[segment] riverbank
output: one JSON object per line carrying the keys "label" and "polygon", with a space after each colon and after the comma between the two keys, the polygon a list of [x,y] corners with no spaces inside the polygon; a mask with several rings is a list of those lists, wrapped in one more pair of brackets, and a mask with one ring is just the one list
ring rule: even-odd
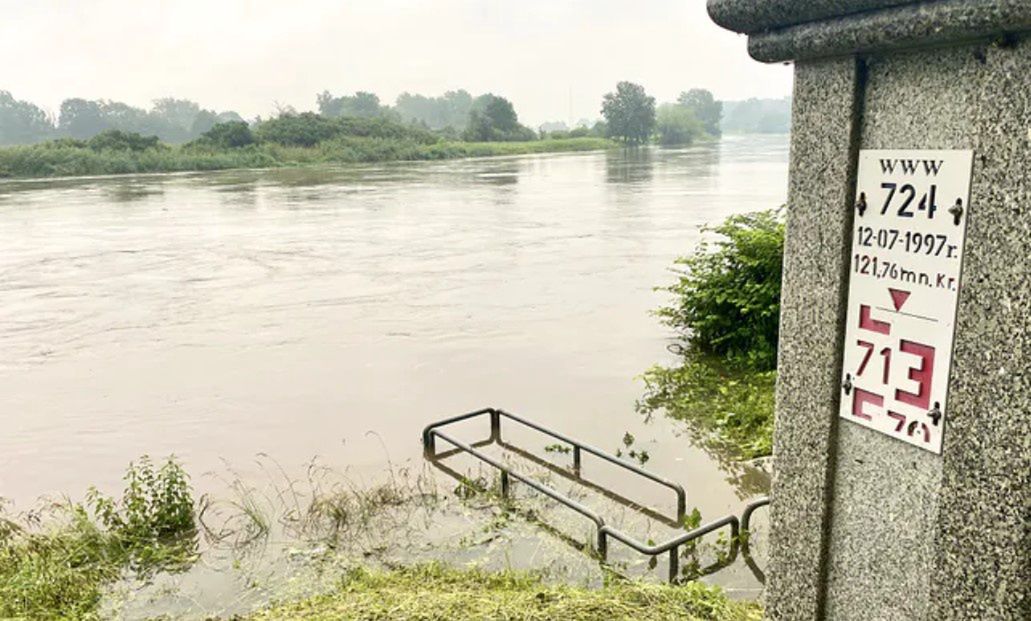
{"label": "riverbank", "polygon": [[62,140],[34,145],[0,148],[0,179],[23,179],[52,177],[290,167],[307,165],[399,161],[436,160],[545,153],[593,151],[613,148],[617,145],[609,139],[589,137],[512,142],[481,142],[443,141],[428,143],[402,139],[354,136],[307,146],[290,146],[273,143],[254,144],[239,148],[219,148],[196,144],[178,145],[159,144],[142,149],[122,148],[99,148],[86,142]]}
{"label": "riverbank", "polygon": [[508,571],[490,572],[474,569],[449,569],[437,563],[385,571],[358,569],[343,579],[334,592],[304,600],[275,606],[251,616],[250,620],[333,619],[345,620],[376,619],[443,621],[454,619],[487,620],[497,619],[586,621],[595,619],[626,620],[648,619],[657,620],[756,621],[761,618],[761,608],[757,603],[731,601],[717,588],[694,582],[679,586],[628,581],[617,581],[598,589],[546,584],[533,574]]}
{"label": "riverbank", "polygon": [[[250,588],[265,592],[259,598],[204,618],[265,619],[546,619],[692,619],[708,621],[751,621],[760,619],[761,607],[755,602],[731,600],[719,587],[691,581],[678,585],[648,582],[621,574],[617,565],[604,572],[601,581],[571,580],[542,567],[531,571],[512,570],[510,562],[490,570],[460,554],[450,564],[418,558],[417,544],[401,557],[389,553],[390,542],[405,538],[406,525],[432,514],[438,520],[452,507],[469,520],[475,512],[489,519],[476,533],[495,532],[510,518],[505,509],[478,509],[480,494],[471,488],[450,498],[429,479],[400,470],[388,482],[367,488],[321,487],[331,481],[318,474],[308,490],[290,486],[267,497],[237,481],[232,486],[235,496],[195,498],[188,474],[174,458],[158,464],[145,457],[129,467],[122,497],[104,495],[91,488],[82,504],[66,501],[30,515],[8,516],[0,506],[0,618],[107,618],[163,611],[158,617],[169,618],[189,613],[188,593],[178,589],[213,568],[249,578]],[[259,550],[280,558],[265,560],[259,573],[252,555]],[[275,580],[277,563],[286,570]]]}

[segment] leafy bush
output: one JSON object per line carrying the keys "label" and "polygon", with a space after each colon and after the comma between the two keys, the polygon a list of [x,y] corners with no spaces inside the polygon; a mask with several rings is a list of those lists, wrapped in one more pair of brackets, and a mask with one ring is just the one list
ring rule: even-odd
{"label": "leafy bush", "polygon": [[310,147],[335,136],[338,132],[333,120],[314,113],[307,112],[300,114],[284,114],[276,118],[262,122],[258,127],[256,133],[258,139],[263,142],[270,142],[287,146],[297,146]]}
{"label": "leafy bush", "polygon": [[694,255],[677,259],[676,264],[680,266],[678,282],[664,289],[675,295],[674,303],[659,309],[658,314],[664,323],[678,331],[690,347],[702,353],[715,355],[757,370],[770,370],[776,368],[784,229],[779,210],[732,216],[711,230],[721,237],[714,242],[704,243]]}
{"label": "leafy bush", "polygon": [[749,458],[767,455],[772,451],[772,441],[784,226],[778,210],[733,216],[711,230],[720,236],[713,242],[703,243],[693,255],[677,259],[679,276],[676,283],[663,289],[675,295],[673,303],[657,310],[663,322],[677,330],[687,347],[681,346],[683,361],[672,369],[656,365],[644,373],[645,393],[636,408],[647,416],[662,408],[670,417],[691,422],[695,430],[713,433],[718,445],[735,447],[737,454]]}
{"label": "leafy bush", "polygon": [[115,500],[91,488],[87,494],[87,503],[103,527],[120,541],[131,554],[146,552],[155,544],[169,541],[194,531],[194,506],[188,476],[174,458],[170,458],[157,470],[148,457],[144,456],[136,463],[131,463],[125,475],[126,487],[120,500]]}
{"label": "leafy bush", "polygon": [[125,132],[110,128],[95,135],[86,142],[87,146],[94,151],[115,150],[139,152],[160,147],[158,136],[143,136],[134,132]]}
{"label": "leafy bush", "polygon": [[229,149],[242,147],[255,143],[255,138],[247,122],[237,121],[223,123],[217,123],[210,129],[202,134],[198,142],[216,147]]}

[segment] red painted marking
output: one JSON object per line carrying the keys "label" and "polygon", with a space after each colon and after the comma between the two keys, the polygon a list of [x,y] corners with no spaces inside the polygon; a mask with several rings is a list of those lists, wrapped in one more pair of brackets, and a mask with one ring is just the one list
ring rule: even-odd
{"label": "red painted marking", "polygon": [[907,429],[908,434],[911,438],[918,427],[923,429],[924,442],[929,444],[930,440],[930,430],[928,426],[924,423],[917,421],[912,421],[909,425]]}
{"label": "red painted marking", "polygon": [[910,296],[911,292],[892,288],[888,288],[896,311],[899,311],[906,302]]}
{"label": "red painted marking", "polygon": [[862,360],[856,373],[857,376],[861,376],[863,373],[868,363],[873,351],[874,347],[873,343],[868,342],[860,339],[861,340],[857,340],[857,345],[866,348],[867,350]]}
{"label": "red painted marking", "polygon": [[894,431],[899,433],[903,428],[906,422],[906,416],[896,412],[888,410],[887,415],[894,420],[898,421]]}
{"label": "red painted marking", "polygon": [[863,411],[863,404],[870,403],[879,407],[883,406],[883,397],[874,393],[863,390],[857,387],[854,392],[852,414],[857,417],[867,420],[872,420],[872,416]]}
{"label": "red painted marking", "polygon": [[890,324],[886,322],[881,321],[871,318],[871,307],[865,304],[860,306],[859,324],[859,328],[886,335],[890,334]]}
{"label": "red painted marking", "polygon": [[926,345],[901,339],[900,350],[905,353],[915,355],[920,358],[920,366],[910,366],[908,372],[908,379],[918,382],[918,393],[913,393],[896,388],[895,400],[905,403],[924,410],[928,409],[930,402],[930,395],[934,369],[934,360],[935,348]]}

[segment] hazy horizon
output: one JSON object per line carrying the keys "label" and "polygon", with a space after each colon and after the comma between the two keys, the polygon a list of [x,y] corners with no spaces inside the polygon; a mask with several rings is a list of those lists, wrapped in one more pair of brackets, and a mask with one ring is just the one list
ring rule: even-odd
{"label": "hazy horizon", "polygon": [[205,108],[236,111],[247,118],[272,115],[278,107],[290,106],[300,111],[314,109],[316,93],[327,90],[339,96],[361,90],[373,92],[390,105],[402,91],[432,95],[463,88],[475,95],[490,92],[510,98],[525,125],[598,118],[601,97],[623,79],[640,83],[660,101],[673,101],[681,90],[706,87],[723,100],[788,96],[791,88],[791,68],[778,65],[764,65],[748,58],[745,39],[721,29],[708,19],[703,0],[593,0],[503,2],[499,0],[399,0],[273,3],[233,0],[217,3],[107,0],[73,5],[47,0],[30,5],[0,0],[5,19],[0,24],[0,55],[24,60],[3,66],[0,87],[55,114],[64,98],[109,99],[147,108],[154,99],[170,96],[195,100]]}

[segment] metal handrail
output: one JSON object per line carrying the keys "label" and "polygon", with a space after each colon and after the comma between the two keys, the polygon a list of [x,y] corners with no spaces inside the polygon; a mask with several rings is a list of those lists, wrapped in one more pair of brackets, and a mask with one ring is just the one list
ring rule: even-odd
{"label": "metal handrail", "polygon": [[519,473],[497,460],[439,430],[443,426],[487,414],[491,416],[491,436],[487,442],[500,441],[500,418],[504,416],[574,446],[574,467],[579,475],[579,450],[584,450],[678,491],[678,505],[679,521],[682,522],[686,501],[682,487],[594,448],[581,443],[502,410],[488,408],[431,423],[423,430],[423,442],[427,458],[437,460],[435,439],[439,438],[499,470],[501,495],[507,499],[510,494],[510,478],[523,483],[594,522],[597,536],[597,552],[604,561],[607,557],[609,537],[621,542],[640,553],[651,556],[669,552],[669,582],[675,582],[679,573],[679,547],[723,527],[730,526],[732,551],[736,553],[741,527],[747,530],[755,510],[770,503],[768,498],[760,498],[747,505],[740,519],[734,515],[729,515],[700,526],[660,544],[650,545],[641,542],[620,530],[606,524],[601,516],[582,504],[525,475]]}
{"label": "metal handrail", "polygon": [[519,416],[497,408],[486,408],[441,420],[427,426],[423,431],[423,443],[428,455],[432,457],[434,449],[433,436],[437,428],[484,415],[490,415],[491,433],[490,440],[501,440],[501,417],[507,418],[573,447],[573,470],[579,477],[581,470],[581,452],[583,451],[630,471],[674,491],[677,498],[677,524],[682,523],[686,513],[686,494],[681,485],[643,469],[632,463],[619,458],[595,447],[586,444],[546,428]]}

